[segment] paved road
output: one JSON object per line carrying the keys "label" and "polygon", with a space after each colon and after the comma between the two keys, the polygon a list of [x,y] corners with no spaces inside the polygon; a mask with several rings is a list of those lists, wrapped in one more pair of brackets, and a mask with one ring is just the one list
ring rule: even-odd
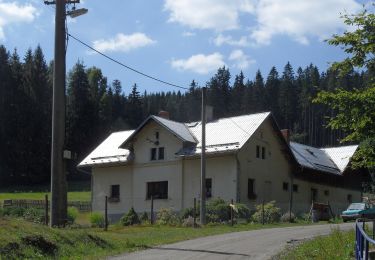
{"label": "paved road", "polygon": [[157,247],[150,249],[129,254],[113,257],[112,260],[121,260],[119,259],[134,260],[188,260],[205,259],[214,260],[231,259],[235,260],[240,259],[269,259],[280,252],[287,244],[293,240],[299,240],[309,238],[320,235],[325,235],[330,233],[332,229],[338,227],[342,230],[348,230],[354,228],[355,223],[347,223],[336,225],[321,225],[277,228],[231,233],[195,239]]}

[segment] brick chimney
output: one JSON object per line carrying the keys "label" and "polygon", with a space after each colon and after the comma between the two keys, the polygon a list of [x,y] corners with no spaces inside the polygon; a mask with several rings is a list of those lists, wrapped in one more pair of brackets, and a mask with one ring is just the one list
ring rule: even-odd
{"label": "brick chimney", "polygon": [[170,119],[170,115],[169,112],[161,110],[160,112],[159,110],[158,116],[164,118],[164,119],[168,119],[169,120]]}
{"label": "brick chimney", "polygon": [[283,129],[281,130],[280,130],[284,138],[289,145],[290,142],[290,133],[289,129]]}

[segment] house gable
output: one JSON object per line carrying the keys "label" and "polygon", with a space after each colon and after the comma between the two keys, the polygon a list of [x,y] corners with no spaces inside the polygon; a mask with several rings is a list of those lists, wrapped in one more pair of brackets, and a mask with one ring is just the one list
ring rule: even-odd
{"label": "house gable", "polygon": [[183,147],[183,141],[167,129],[166,129],[156,122],[155,121],[151,121],[144,126],[132,140],[132,145],[130,149],[134,157],[134,163],[138,164],[149,163],[160,163],[176,160],[179,158],[174,154]]}

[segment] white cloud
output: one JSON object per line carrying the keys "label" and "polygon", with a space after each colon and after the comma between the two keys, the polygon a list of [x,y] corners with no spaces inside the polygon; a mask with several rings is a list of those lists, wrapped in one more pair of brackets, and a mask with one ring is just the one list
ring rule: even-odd
{"label": "white cloud", "polygon": [[172,67],[179,70],[187,71],[191,71],[200,74],[207,74],[211,72],[215,71],[219,68],[225,65],[225,63],[223,60],[223,55],[219,53],[215,52],[215,53],[208,55],[200,54],[194,55],[187,59],[176,59],[178,60],[173,59],[171,62]]}
{"label": "white cloud", "polygon": [[34,6],[30,4],[26,4],[22,5],[17,3],[18,2],[4,2],[0,0],[0,40],[5,39],[4,28],[6,26],[11,24],[22,23],[28,23],[33,22],[35,18],[38,14],[37,10]]}
{"label": "white cloud", "polygon": [[187,37],[192,37],[196,35],[194,32],[186,31],[187,32],[183,32],[182,35],[182,36]]}
{"label": "white cloud", "polygon": [[169,22],[176,22],[194,29],[213,29],[219,31],[231,30],[239,27],[239,17],[241,13],[251,13],[254,9],[251,0],[178,0],[165,0],[164,9],[170,12]]}
{"label": "white cloud", "polygon": [[232,36],[228,35],[219,34],[214,39],[214,43],[216,46],[220,46],[224,44],[226,44],[234,46],[245,47],[250,45],[250,44],[247,37],[243,36],[240,39],[236,40],[233,39]]}
{"label": "white cloud", "polygon": [[312,1],[290,0],[286,1],[280,0],[260,0],[257,5],[255,13],[257,22],[255,29],[251,32],[251,37],[257,44],[270,44],[272,38],[277,35],[286,35],[298,42],[302,44],[309,44],[309,37],[317,37],[321,39],[329,38],[331,35],[344,27],[342,19],[340,19],[340,13],[345,11],[349,13],[354,13],[361,9],[360,4],[353,0],[316,0]]}
{"label": "white cloud", "polygon": [[142,33],[136,33],[128,35],[127,35],[120,33],[113,38],[105,40],[103,39],[97,40],[93,42],[93,44],[94,48],[102,52],[115,51],[126,52],[143,47],[156,43],[157,42],[153,40],[144,34]]}
{"label": "white cloud", "polygon": [[255,63],[256,61],[248,56],[241,50],[237,49],[237,50],[232,51],[229,57],[229,60],[234,62],[233,67],[243,70],[249,67],[250,65]]}

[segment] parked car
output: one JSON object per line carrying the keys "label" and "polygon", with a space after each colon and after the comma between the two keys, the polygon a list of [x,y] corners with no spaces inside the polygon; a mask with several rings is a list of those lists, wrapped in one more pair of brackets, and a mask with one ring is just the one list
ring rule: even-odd
{"label": "parked car", "polygon": [[343,220],[345,222],[349,220],[354,220],[361,217],[362,215],[362,211],[369,209],[369,208],[368,204],[364,203],[353,203],[349,205],[349,206],[346,210],[342,212],[341,217]]}

